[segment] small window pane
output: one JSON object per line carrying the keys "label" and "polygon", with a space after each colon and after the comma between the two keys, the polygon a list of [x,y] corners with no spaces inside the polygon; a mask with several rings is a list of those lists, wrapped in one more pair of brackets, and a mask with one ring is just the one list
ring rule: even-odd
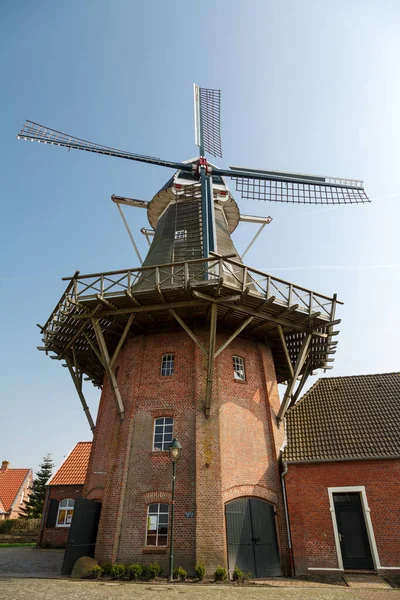
{"label": "small window pane", "polygon": [[57,524],[64,524],[65,520],[66,512],[67,511],[63,509],[61,510],[60,510],[58,515]]}
{"label": "small window pane", "polygon": [[173,423],[173,418],[167,417],[165,419],[165,424],[168,425],[172,425]]}
{"label": "small window pane", "polygon": [[173,353],[169,353],[162,356],[161,373],[162,376],[172,376],[174,373],[174,355]]}
{"label": "small window pane", "polygon": [[[168,433],[172,433],[173,429],[173,426],[171,425],[166,425],[165,428],[165,432]],[[156,433],[158,433],[157,431]]]}
{"label": "small window pane", "polygon": [[234,356],[233,357],[234,379],[235,379],[243,381],[245,380],[245,369],[244,360],[242,357]]}
{"label": "small window pane", "polygon": [[166,546],[168,538],[168,514],[169,504],[153,504],[148,506],[148,510],[146,540],[146,545],[153,546]]}

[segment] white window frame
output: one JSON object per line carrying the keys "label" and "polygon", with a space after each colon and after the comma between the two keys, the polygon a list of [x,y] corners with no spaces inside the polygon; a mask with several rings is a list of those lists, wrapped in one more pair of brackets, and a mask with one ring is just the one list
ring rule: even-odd
{"label": "white window frame", "polygon": [[[233,363],[234,379],[238,381],[246,381],[245,360],[243,357],[238,356],[234,355],[233,358]],[[240,371],[244,372],[243,373],[243,377],[240,376]]]}
{"label": "white window frame", "polygon": [[174,375],[175,367],[175,357],[174,353],[164,353],[162,356],[160,375],[163,377],[167,377],[172,376]]}
{"label": "white window frame", "polygon": [[[169,541],[169,529],[170,513],[169,509],[170,507],[167,502],[155,502],[149,504],[147,508],[146,532],[145,535],[145,547],[152,547],[167,548]],[[148,537],[150,514],[150,506],[155,504],[158,505],[157,513],[152,513],[151,517],[152,516],[157,515],[156,534],[156,544],[148,544]],[[159,526],[159,518],[160,514],[168,514],[167,524],[166,522],[167,527],[166,544],[164,545],[158,545],[158,538],[159,534],[158,530]],[[168,506],[168,512],[166,513],[160,511],[160,505],[164,504]]]}
{"label": "white window frame", "polygon": [[349,486],[347,487],[332,487],[328,488],[329,502],[330,509],[333,526],[334,536],[338,561],[339,570],[344,570],[339,537],[339,533],[337,523],[334,502],[334,494],[339,493],[359,493],[365,521],[374,567],[376,569],[381,569],[380,561],[377,548],[372,524],[370,516],[370,510],[367,499],[365,487],[363,486]]}
{"label": "white window frame", "polygon": [[187,230],[183,229],[185,230],[177,230],[175,231],[175,235],[174,237],[175,241],[185,241],[187,238]]}
{"label": "white window frame", "polygon": [[[71,498],[65,498],[59,502],[56,521],[56,527],[70,527],[71,525],[74,510],[75,500]],[[63,523],[59,523],[59,515],[61,510],[65,510],[65,515]],[[67,523],[68,513],[72,510],[70,522]],[[65,506],[61,504],[66,503]]]}
{"label": "white window frame", "polygon": [[[170,416],[165,416],[161,417],[157,417],[154,419],[153,434],[153,451],[157,452],[164,451],[168,451],[168,448],[164,448],[164,444],[168,443],[168,446],[171,444],[173,438],[174,422],[174,418]],[[156,426],[160,427],[161,426],[163,427],[162,434],[162,443],[161,441],[163,447],[161,449],[155,447],[156,441],[155,442],[156,430]],[[165,419],[172,419],[172,434],[166,432],[165,429],[166,427],[171,425],[170,423],[166,423]],[[171,435],[171,441],[165,442],[165,435]],[[162,423],[157,423],[157,421],[161,421],[162,419]],[[161,435],[158,432],[157,435]],[[159,443],[161,442],[156,442]]]}

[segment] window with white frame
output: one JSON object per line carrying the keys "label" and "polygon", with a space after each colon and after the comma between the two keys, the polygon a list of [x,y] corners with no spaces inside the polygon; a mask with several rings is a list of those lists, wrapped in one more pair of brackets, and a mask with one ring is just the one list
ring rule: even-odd
{"label": "window with white frame", "polygon": [[153,451],[159,451],[168,450],[169,446],[172,442],[173,430],[173,417],[159,417],[154,420]]}
{"label": "window with white frame", "polygon": [[167,546],[168,534],[169,504],[150,504],[148,507],[146,541],[146,546]]}
{"label": "window with white frame", "polygon": [[70,498],[61,500],[59,504],[58,509],[56,524],[57,527],[68,527],[71,525],[74,508],[75,501]]}
{"label": "window with white frame", "polygon": [[245,381],[245,368],[244,359],[241,357],[237,356],[233,356],[234,379],[241,381]]}
{"label": "window with white frame", "polygon": [[172,353],[162,354],[161,372],[161,376],[172,376],[174,373],[174,354]]}
{"label": "window with white frame", "polygon": [[176,230],[175,233],[175,240],[186,240],[187,234],[187,230]]}

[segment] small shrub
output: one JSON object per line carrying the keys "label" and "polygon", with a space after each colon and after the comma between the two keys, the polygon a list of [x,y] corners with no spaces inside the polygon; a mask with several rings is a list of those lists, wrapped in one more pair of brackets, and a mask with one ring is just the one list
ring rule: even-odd
{"label": "small shrub", "polygon": [[127,565],[126,571],[130,579],[132,579],[136,580],[143,576],[143,567],[140,563],[135,563],[128,566]]}
{"label": "small shrub", "polygon": [[113,565],[110,571],[110,576],[114,579],[118,579],[122,577],[125,573],[125,565],[122,563],[117,563]]}
{"label": "small shrub", "polygon": [[14,523],[14,521],[12,520],[5,520],[0,523],[0,534],[6,534],[10,533],[13,527]]}
{"label": "small shrub", "polygon": [[187,572],[186,571],[183,567],[179,566],[180,567],[176,567],[173,571],[173,575],[174,579],[181,580],[185,580],[187,576]]}
{"label": "small shrub", "polygon": [[194,574],[197,579],[202,580],[204,579],[206,575],[206,571],[205,567],[203,563],[197,563],[194,567]]}
{"label": "small shrub", "polygon": [[228,577],[227,571],[225,568],[218,566],[215,571],[214,576],[215,581],[226,581]]}
{"label": "small shrub", "polygon": [[142,569],[141,579],[149,579],[149,574],[147,565],[141,565]]}
{"label": "small shrub", "polygon": [[156,561],[149,564],[147,570],[147,575],[149,579],[153,579],[162,575],[163,570],[159,563]]}
{"label": "small shrub", "polygon": [[110,563],[105,563],[102,565],[103,573],[105,576],[109,576],[111,575],[111,571],[113,567],[114,566]]}
{"label": "small shrub", "polygon": [[97,566],[93,567],[90,573],[91,578],[96,579],[100,578],[103,574],[103,568],[99,565],[95,565]]}
{"label": "small shrub", "polygon": [[239,567],[235,567],[232,577],[234,581],[244,581],[242,582],[248,581],[251,577],[252,573],[250,571],[246,572],[242,571]]}

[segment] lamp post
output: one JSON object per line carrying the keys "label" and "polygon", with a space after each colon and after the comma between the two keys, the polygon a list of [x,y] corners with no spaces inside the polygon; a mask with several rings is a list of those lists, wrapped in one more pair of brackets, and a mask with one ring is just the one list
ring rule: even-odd
{"label": "lamp post", "polygon": [[173,543],[174,527],[175,489],[176,467],[176,463],[180,456],[182,447],[177,438],[174,438],[172,442],[169,447],[169,452],[172,463],[172,485],[171,516],[170,539],[170,544],[169,567],[169,581],[172,582],[173,580]]}

